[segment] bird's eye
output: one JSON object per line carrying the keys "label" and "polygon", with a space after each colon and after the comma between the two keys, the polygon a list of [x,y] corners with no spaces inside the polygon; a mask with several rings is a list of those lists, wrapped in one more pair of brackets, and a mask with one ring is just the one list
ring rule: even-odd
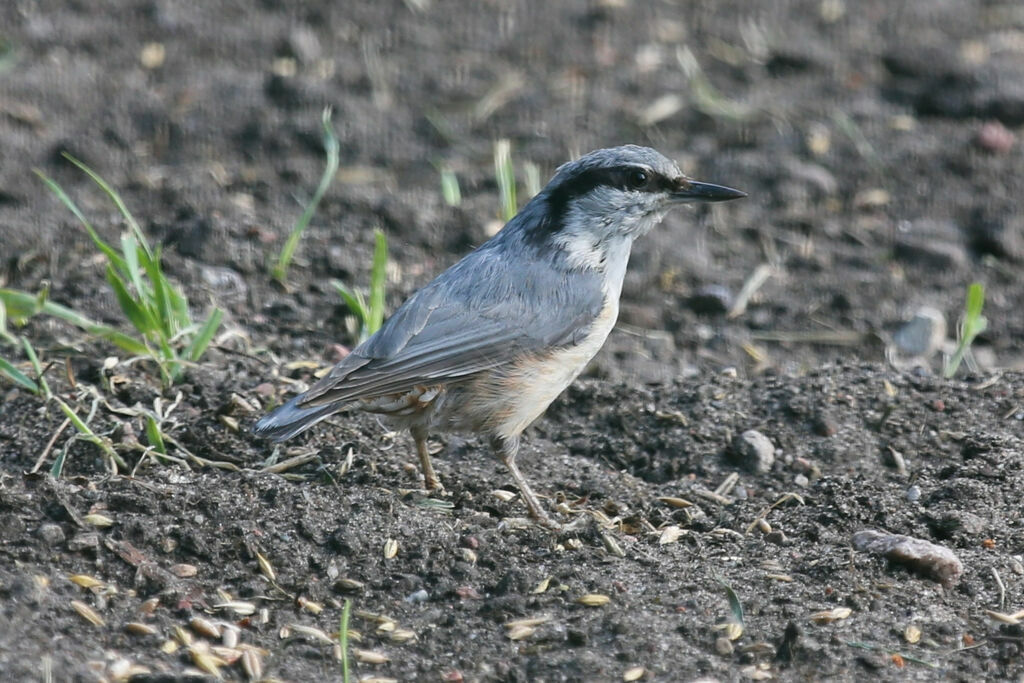
{"label": "bird's eye", "polygon": [[630,188],[635,189],[641,189],[647,186],[650,180],[649,174],[645,171],[637,169],[629,172],[628,181]]}

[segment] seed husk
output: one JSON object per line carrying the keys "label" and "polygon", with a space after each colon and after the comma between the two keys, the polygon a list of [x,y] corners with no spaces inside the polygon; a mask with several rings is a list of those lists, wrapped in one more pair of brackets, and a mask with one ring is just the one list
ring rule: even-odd
{"label": "seed husk", "polygon": [[193,663],[196,667],[220,680],[222,676],[220,672],[220,668],[228,663],[213,654],[205,643],[198,643],[189,647],[189,653]]}
{"label": "seed husk", "polygon": [[263,670],[261,657],[253,650],[246,650],[242,652],[241,661],[241,666],[247,677],[251,682],[262,678]]}
{"label": "seed husk", "polygon": [[323,607],[319,603],[309,600],[302,596],[299,596],[297,600],[300,607],[306,611],[316,615],[320,614],[323,611]]}
{"label": "seed husk", "polygon": [[171,654],[175,652],[179,649],[179,644],[175,641],[170,639],[163,642],[160,647],[160,651],[166,654]]}
{"label": "seed husk", "polygon": [[602,542],[607,552],[612,555],[617,557],[624,558],[625,554],[621,547],[613,536],[603,532],[601,535]]}
{"label": "seed husk", "polygon": [[130,633],[136,635],[154,635],[158,633],[157,629],[151,625],[139,622],[130,622],[125,625],[125,630]]}
{"label": "seed husk", "polygon": [[82,602],[77,600],[72,600],[71,605],[76,612],[86,620],[96,626],[105,626],[105,621],[98,613],[89,606]]}
{"label": "seed husk", "polygon": [[491,491],[491,495],[504,502],[510,502],[516,498],[516,494],[506,490],[499,489]]}
{"label": "seed husk", "polygon": [[217,609],[226,609],[234,612],[239,615],[246,616],[253,615],[256,611],[256,607],[253,603],[241,601],[235,601],[229,600],[224,602],[215,604],[214,607]]}
{"label": "seed husk", "polygon": [[585,594],[577,599],[576,602],[582,605],[593,607],[597,607],[602,606],[610,602],[610,597],[602,594]]}
{"label": "seed husk", "polygon": [[239,629],[232,624],[224,624],[222,631],[222,642],[224,646],[234,648],[238,646],[239,642]]}
{"label": "seed husk", "polygon": [[141,604],[139,608],[139,612],[145,614],[153,614],[159,605],[159,598],[154,597],[146,600]]}
{"label": "seed husk", "polygon": [[519,625],[507,630],[506,636],[511,640],[516,641],[525,639],[531,636],[535,633],[536,629],[535,627],[526,625]]}
{"label": "seed husk", "polygon": [[549,577],[544,579],[540,582],[537,585],[532,591],[533,594],[541,594],[547,591],[550,584],[551,578]]}
{"label": "seed husk", "polygon": [[396,629],[391,633],[390,638],[393,642],[399,643],[403,643],[416,638],[416,632],[406,629]]}
{"label": "seed husk", "polygon": [[681,508],[692,507],[693,503],[684,499],[676,497],[659,497],[658,500],[663,503],[675,508]]}
{"label": "seed husk", "polygon": [[114,520],[104,515],[96,513],[88,514],[82,517],[82,520],[88,524],[98,527],[109,527],[114,524]]}
{"label": "seed husk", "polygon": [[385,542],[384,549],[384,559],[391,559],[395,557],[398,553],[399,548],[398,543],[395,539],[389,539]]}
{"label": "seed husk", "polygon": [[190,624],[191,628],[199,634],[208,638],[217,639],[221,638],[221,630],[218,626],[206,619],[196,616],[191,619]]}
{"label": "seed husk", "polygon": [[353,579],[347,578],[342,578],[337,581],[335,585],[342,590],[349,591],[357,591],[362,589],[365,585],[363,582]]}
{"label": "seed husk", "polygon": [[100,587],[105,585],[103,582],[91,576],[82,574],[78,574],[76,575],[69,575],[68,579],[73,583],[85,589]]}
{"label": "seed husk", "polygon": [[646,669],[640,665],[626,670],[623,674],[623,681],[630,682],[636,681],[642,678],[646,674]]}
{"label": "seed husk", "polygon": [[176,564],[170,567],[170,571],[179,578],[187,578],[195,576],[198,574],[198,570],[196,566],[185,563],[179,563],[181,564]]}
{"label": "seed husk", "polygon": [[677,542],[679,538],[683,535],[683,529],[677,525],[671,525],[663,528],[658,540],[659,545],[665,545]]}
{"label": "seed husk", "polygon": [[524,626],[534,627],[551,621],[552,617],[548,615],[540,615],[542,616],[519,619],[507,622],[503,625],[508,629],[512,629]]}
{"label": "seed husk", "polygon": [[920,628],[912,624],[906,627],[904,631],[904,637],[907,642],[911,644],[915,644],[919,642],[922,634]]}
{"label": "seed husk", "polygon": [[263,575],[272,582],[276,581],[276,574],[268,559],[261,553],[257,551],[256,554],[257,559],[260,570]]}
{"label": "seed husk", "polygon": [[384,654],[376,651],[353,648],[352,652],[356,659],[361,662],[371,664],[382,664],[388,662],[389,658]]}
{"label": "seed husk", "polygon": [[[296,624],[291,624],[287,627],[296,634],[302,635],[327,644],[332,644],[337,642],[325,632],[319,628]],[[287,637],[285,634],[281,637]]]}
{"label": "seed husk", "polygon": [[182,646],[190,646],[193,642],[193,636],[180,625],[176,625],[172,631],[175,638]]}
{"label": "seed husk", "polygon": [[816,623],[821,624],[827,624],[839,620],[847,619],[852,613],[852,609],[847,607],[838,607],[831,610],[820,611],[810,615],[810,619]]}

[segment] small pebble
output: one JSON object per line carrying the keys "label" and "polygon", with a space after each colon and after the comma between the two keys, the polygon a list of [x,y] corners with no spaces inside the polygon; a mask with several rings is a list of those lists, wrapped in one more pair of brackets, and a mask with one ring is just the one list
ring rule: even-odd
{"label": "small pebble", "polygon": [[734,647],[731,641],[726,637],[723,636],[716,639],[715,644],[715,649],[718,654],[722,656],[728,656],[732,654],[734,650]]}
{"label": "small pebble", "polygon": [[405,601],[411,603],[419,603],[426,602],[429,598],[429,593],[425,589],[421,589],[414,592],[405,598]]}
{"label": "small pebble", "polygon": [[912,485],[906,490],[905,495],[907,502],[916,502],[920,499],[921,495],[921,489],[916,485]]}
{"label": "small pebble", "polygon": [[775,448],[770,439],[756,430],[748,430],[733,439],[729,451],[730,459],[736,464],[751,472],[766,473],[770,471],[775,459]]}
{"label": "small pebble", "polygon": [[900,352],[905,355],[915,357],[929,357],[938,350],[946,339],[947,329],[946,319],[943,313],[932,307],[921,307],[914,315],[912,319],[908,321],[894,334],[893,341]]}
{"label": "small pebble", "polygon": [[48,523],[40,526],[36,533],[44,543],[50,546],[56,546],[62,543],[65,539],[65,535],[63,530],[59,525],[52,523]]}
{"label": "small pebble", "polygon": [[985,123],[978,132],[975,140],[977,145],[982,149],[986,151],[998,154],[1004,154],[1010,151],[1013,147],[1015,143],[1015,137],[1014,133],[998,120]]}

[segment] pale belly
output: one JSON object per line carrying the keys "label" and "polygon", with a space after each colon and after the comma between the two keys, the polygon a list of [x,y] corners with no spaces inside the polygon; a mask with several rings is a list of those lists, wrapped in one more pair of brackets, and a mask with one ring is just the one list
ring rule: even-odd
{"label": "pale belly", "polygon": [[[526,357],[508,367],[479,378],[470,384],[458,398],[450,397],[460,403],[457,412],[464,418],[452,420],[452,427],[459,429],[483,430],[505,438],[517,436],[541,415],[556,397],[562,393],[582,371],[603,345],[617,319],[618,309],[618,297],[609,297],[610,301],[594,321],[586,338],[578,344],[548,353]],[[456,424],[465,420],[468,424]]]}

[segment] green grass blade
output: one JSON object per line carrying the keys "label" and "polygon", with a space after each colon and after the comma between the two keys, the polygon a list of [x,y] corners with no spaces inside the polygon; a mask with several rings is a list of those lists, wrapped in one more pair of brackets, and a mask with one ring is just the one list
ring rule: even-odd
{"label": "green grass blade", "polygon": [[184,356],[194,362],[199,361],[219,328],[222,320],[223,313],[219,308],[215,308],[199,331],[193,336]]}
{"label": "green grass blade", "polygon": [[85,164],[65,151],[62,156],[88,175],[103,191],[115,205],[127,223],[147,255],[152,259],[153,253],[146,237],[118,193],[98,174]]}
{"label": "green grass blade", "polygon": [[351,600],[345,599],[340,622],[338,638],[341,651],[342,665],[343,683],[350,683],[349,646],[349,626],[351,607]]}
{"label": "green grass blade", "polygon": [[36,395],[40,395],[41,391],[39,385],[22,372],[6,359],[0,357],[0,374],[15,384],[27,390]]}
{"label": "green grass blade", "polygon": [[132,297],[124,282],[109,263],[106,272],[106,278],[113,291],[122,311],[136,329],[144,336],[157,328],[157,324],[149,312]]}
{"label": "green grass blade", "polygon": [[148,442],[156,451],[162,455],[166,455],[166,446],[161,433],[159,426],[154,418],[150,415],[146,415],[145,430]]}
{"label": "green grass blade", "polygon": [[365,300],[361,292],[350,289],[339,281],[332,280],[333,285],[340,295],[349,311],[359,319],[361,325],[364,325],[369,315]]}
{"label": "green grass blade", "polygon": [[457,207],[461,205],[461,194],[458,179],[454,172],[446,166],[440,167],[440,177],[442,196],[447,205]]}
{"label": "green grass blade", "polygon": [[497,140],[494,146],[494,162],[496,179],[499,189],[501,213],[503,220],[508,221],[516,214],[517,210],[515,174],[511,156],[511,144],[508,139]]}
{"label": "green grass blade", "polygon": [[381,229],[375,229],[374,233],[375,239],[375,247],[371,272],[371,279],[368,316],[366,320],[366,335],[371,335],[380,329],[384,319],[386,276],[388,253],[387,238]]}
{"label": "green grass blade", "polygon": [[97,248],[119,269],[125,269],[124,259],[108,244],[98,234],[71,198],[65,192],[59,184],[39,169],[34,169],[35,173],[54,194],[61,203],[65,205],[84,227]]}
{"label": "green grass blade", "polygon": [[47,381],[46,382],[44,369],[33,347],[27,338],[22,337],[21,341],[23,349],[31,364],[36,374],[41,395],[48,400],[52,396],[51,391]]}
{"label": "green grass blade", "polygon": [[329,107],[324,110],[322,117],[322,124],[327,162],[319,184],[313,196],[288,237],[279,255],[278,260],[272,271],[272,277],[283,284],[289,267],[302,235],[314,215],[319,203],[335,177],[339,164],[340,144],[336,135],[331,120],[332,112]]}
{"label": "green grass blade", "polygon": [[[54,397],[62,411],[82,437],[99,448],[116,466],[126,470],[128,466],[110,444],[96,434],[75,412],[68,404],[58,397]],[[58,477],[63,466],[63,458],[59,458],[60,470],[56,462],[53,469],[58,471],[54,476]]]}
{"label": "green grass blade", "polygon": [[965,313],[961,326],[958,344],[953,355],[948,361],[944,370],[944,377],[948,379],[954,376],[963,360],[968,353],[975,339],[987,329],[988,321],[982,314],[984,303],[985,293],[984,286],[980,283],[972,283],[968,288],[965,306]]}

